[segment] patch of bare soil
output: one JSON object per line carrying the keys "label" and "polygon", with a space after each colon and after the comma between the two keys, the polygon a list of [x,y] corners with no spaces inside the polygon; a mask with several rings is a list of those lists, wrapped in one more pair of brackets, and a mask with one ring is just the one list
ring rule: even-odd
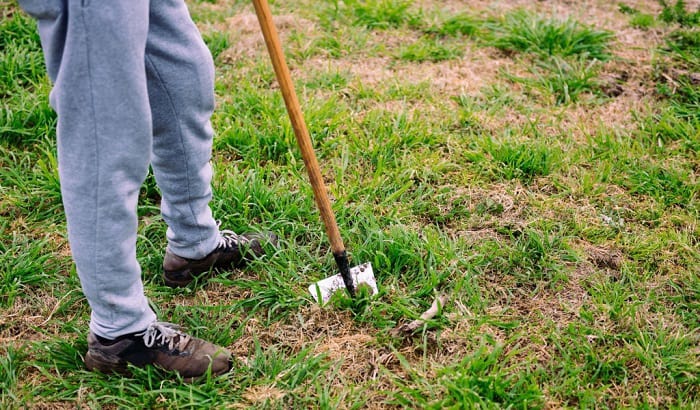
{"label": "patch of bare soil", "polygon": [[[258,405],[271,402],[275,402],[283,398],[286,393],[284,391],[272,386],[261,386],[257,385],[249,387],[242,395],[242,398],[246,401],[248,405]],[[247,406],[241,403],[240,408],[247,408]]]}
{"label": "patch of bare soil", "polygon": [[431,91],[446,98],[463,94],[472,94],[477,92],[486,85],[493,84],[500,71],[513,65],[513,60],[496,56],[491,50],[466,44],[465,57],[457,60],[450,60],[442,62],[430,62],[406,64],[396,63],[392,59],[385,57],[372,57],[366,58],[361,61],[339,60],[333,63],[342,69],[351,72],[358,82],[369,87],[375,87],[395,81],[411,84],[430,83]]}
{"label": "patch of bare soil", "polygon": [[462,229],[452,232],[458,237],[465,240],[469,243],[476,243],[486,239],[498,239],[499,235],[496,231],[496,227],[509,226],[516,229],[525,227],[522,222],[525,218],[523,213],[527,208],[527,193],[522,187],[518,186],[513,189],[508,189],[506,184],[493,183],[487,188],[476,186],[467,186],[454,188],[455,201],[465,201],[471,215],[470,225],[469,229]]}
{"label": "patch of bare soil", "polygon": [[230,347],[235,356],[245,362],[252,352],[255,340],[264,347],[274,346],[293,352],[298,352],[305,347],[314,346],[313,354],[325,354],[329,360],[339,363],[340,369],[344,379],[359,382],[376,378],[379,363],[386,360],[376,347],[375,330],[356,325],[348,312],[342,312],[331,308],[325,309],[314,305],[304,309],[297,315],[284,322],[275,322],[266,327],[255,319],[248,320],[243,335]]}
{"label": "patch of bare soil", "polygon": [[615,271],[619,271],[623,262],[623,256],[621,251],[617,249],[610,249],[600,246],[595,246],[589,245],[586,250],[588,260],[594,265],[600,269],[609,269]]}
{"label": "patch of bare soil", "polygon": [[[477,115],[485,128],[494,134],[507,127],[525,126],[534,122],[543,127],[546,135],[568,134],[582,138],[595,132],[602,124],[619,129],[626,129],[634,125],[633,113],[647,112],[648,100],[654,94],[650,84],[652,52],[661,41],[661,32],[631,28],[616,2],[592,1],[481,1],[471,2],[467,8],[462,1],[451,1],[442,2],[439,7],[450,12],[485,13],[491,15],[523,8],[561,19],[570,17],[598,28],[612,30],[616,36],[614,47],[615,59],[605,64],[601,73],[602,89],[612,98],[600,104],[575,104],[560,110],[543,109],[533,113],[524,113],[512,107],[506,107],[502,115]],[[303,62],[294,77],[304,76],[320,67],[330,67],[349,74],[358,83],[371,88],[384,87],[395,82],[411,84],[427,83],[434,94],[443,95],[445,103],[458,94],[478,95],[484,86],[496,84],[503,81],[500,77],[503,71],[519,76],[527,75],[516,61],[492,49],[476,46],[466,41],[465,56],[460,59],[434,63],[430,62],[405,64],[388,57],[347,57],[336,59],[325,56],[316,56]],[[219,24],[215,29],[232,34],[232,46],[219,57],[227,63],[264,57],[266,52],[255,13],[241,13]],[[274,17],[284,45],[292,32],[303,32],[312,38],[316,28],[313,22],[290,15]],[[368,47],[378,43],[391,50],[415,40],[404,35],[400,38],[391,32],[378,31],[371,34]],[[658,13],[659,6],[657,1],[634,1],[625,3],[644,12]],[[406,104],[383,103],[386,110],[407,111]],[[429,103],[413,102],[408,109],[429,110]],[[435,2],[425,0],[417,3],[416,7],[435,8]],[[513,89],[519,89],[520,85],[510,84]]]}
{"label": "patch of bare soil", "polygon": [[[234,286],[229,286],[211,282],[205,286],[199,287],[194,295],[190,294],[181,294],[174,297],[169,302],[158,302],[162,309],[167,310],[172,307],[177,306],[229,306],[254,295],[249,289],[241,289]],[[243,270],[230,273],[240,279],[258,279],[252,276],[248,277],[251,274],[247,271]]]}
{"label": "patch of bare soil", "polygon": [[82,314],[82,309],[62,309],[61,315],[71,314],[71,317],[56,321],[55,315],[65,300],[74,296],[74,292],[80,292],[76,290],[67,293],[59,299],[55,295],[43,292],[39,294],[29,293],[15,299],[13,305],[0,316],[0,345],[11,344],[21,344],[31,341],[45,340],[61,333],[60,329],[62,324]]}
{"label": "patch of bare soil", "polygon": [[[441,8],[472,13],[485,9],[492,15],[496,10],[501,14],[513,9],[524,8],[560,19],[572,18],[600,29],[612,30],[616,36],[613,43],[614,59],[604,64],[601,73],[601,89],[611,98],[601,103],[571,105],[562,110],[541,109],[534,113],[524,113],[512,107],[505,109],[503,115],[491,115],[479,116],[485,127],[495,133],[508,126],[516,128],[534,122],[544,125],[546,135],[568,134],[582,138],[595,132],[602,124],[619,129],[626,129],[634,125],[633,114],[647,111],[648,103],[654,92],[651,84],[653,51],[662,41],[662,33],[652,30],[643,30],[630,27],[628,21],[620,12],[617,3],[597,1],[574,2],[570,1],[482,1],[472,2],[468,8],[461,2],[449,1],[441,4]],[[464,94],[477,95],[484,86],[501,82],[499,75],[503,71],[519,76],[529,75],[511,59],[488,48],[480,48],[467,45],[467,51],[463,59],[434,63],[410,64],[389,64],[390,60],[386,58],[370,58],[360,62],[340,60],[334,63],[341,67],[346,67],[364,84],[375,86],[397,79],[413,83],[428,82],[436,93],[451,96]],[[637,1],[629,5],[645,12],[658,13],[660,5],[654,1]],[[424,7],[434,7],[434,2],[424,1]],[[510,84],[517,91],[519,85]],[[383,41],[380,35],[375,40]]]}
{"label": "patch of bare soil", "polygon": [[[267,51],[260,27],[255,13],[241,13],[229,18],[225,22],[215,25],[214,29],[220,32],[229,33],[231,46],[220,54],[223,63],[232,64],[242,60],[245,61],[267,56]],[[312,35],[316,28],[314,22],[292,15],[275,15],[273,20],[278,32],[283,48],[287,43],[291,34],[295,32],[302,32],[307,37]]]}

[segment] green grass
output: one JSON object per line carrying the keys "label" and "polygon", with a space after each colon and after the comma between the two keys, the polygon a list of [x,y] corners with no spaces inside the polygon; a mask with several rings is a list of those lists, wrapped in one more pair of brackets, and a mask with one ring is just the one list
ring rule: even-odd
{"label": "green grass", "polygon": [[225,33],[215,32],[204,37],[204,40],[208,47],[211,53],[213,58],[216,59],[221,53],[223,51],[230,47],[230,41],[228,37]]}
{"label": "green grass", "polygon": [[44,135],[55,135],[55,115],[51,109],[45,96],[49,92],[49,87],[45,72],[43,56],[41,50],[35,23],[27,15],[19,14],[9,18],[4,18],[0,24],[0,31],[3,35],[0,39],[0,95],[2,99],[2,110],[0,114],[0,131],[5,141],[17,143],[28,143],[37,139],[41,140]]}
{"label": "green grass", "polygon": [[[496,5],[403,0],[274,2],[273,15],[284,16],[279,29],[343,239],[354,263],[372,262],[381,293],[351,301],[339,294],[327,307],[315,306],[307,285],[337,272],[273,72],[257,31],[232,31],[233,18],[253,16],[249,3],[208,0],[187,3],[215,59],[217,71],[212,211],[227,230],[273,230],[281,236],[281,248],[245,267],[175,290],[165,287],[160,274],[166,227],[159,212],[160,193],[151,174],[140,191],[137,253],[147,294],[160,318],[183,325],[193,334],[231,348],[236,359],[232,373],[191,385],[156,368],[133,369],[130,376],[90,374],[83,365],[90,312],[70,257],[60,193],[55,137],[56,118],[47,101],[51,86],[46,74],[35,24],[11,2],[3,2],[0,24],[0,302],[0,408],[9,408],[411,408],[697,408],[700,404],[700,326],[699,129],[697,76],[700,59],[696,11],[684,2],[562,3],[554,10],[536,2],[514,9]],[[394,336],[394,327],[419,318],[439,294],[449,298],[439,313],[410,335]],[[622,90],[619,95],[604,91],[611,75]]]}
{"label": "green grass", "polygon": [[539,61],[530,68],[531,76],[527,77],[507,76],[513,81],[523,85],[532,92],[540,95],[546,101],[550,101],[558,105],[576,102],[581,99],[584,94],[593,95],[600,94],[600,88],[597,77],[598,66],[595,61],[589,62],[582,60],[568,60],[554,57],[543,61]]}
{"label": "green grass", "polygon": [[493,165],[493,172],[498,176],[509,180],[514,179],[519,179],[526,183],[539,176],[544,176],[549,175],[555,166],[556,160],[558,153],[549,146],[542,144],[533,145],[531,144],[499,144],[489,139],[485,144],[484,150],[491,156]]}
{"label": "green grass", "polygon": [[462,37],[460,36],[474,37],[479,36],[482,32],[483,21],[469,14],[463,13],[453,16],[447,18],[435,25],[430,27],[426,31],[427,33],[434,34],[445,37]]}
{"label": "green grass", "polygon": [[495,47],[508,51],[530,52],[541,55],[567,57],[576,55],[604,61],[610,58],[608,44],[613,37],[609,31],[597,30],[572,19],[562,21],[534,14],[521,9],[507,14],[490,22],[493,37],[492,42]]}
{"label": "green grass", "polygon": [[402,48],[399,52],[398,58],[410,62],[423,62],[427,61],[436,62],[460,58],[463,54],[463,50],[458,45],[447,43],[439,39],[428,37],[423,37],[415,42]]}
{"label": "green grass", "polygon": [[694,11],[688,11],[687,3],[683,0],[678,0],[674,3],[663,0],[659,0],[659,2],[663,8],[659,16],[662,21],[669,23],[677,23],[683,26],[697,26],[700,22],[700,10]]}
{"label": "green grass", "polygon": [[345,2],[352,11],[355,17],[354,24],[361,25],[371,29],[397,27],[406,24],[415,26],[419,24],[421,20],[420,14],[411,10],[412,0],[377,0],[355,1]]}
{"label": "green grass", "polygon": [[641,13],[638,13],[633,15],[630,19],[630,25],[633,27],[643,29],[648,29],[654,26],[656,21],[653,15]]}
{"label": "green grass", "polygon": [[615,38],[612,32],[599,30],[583,25],[572,19],[561,21],[519,9],[486,23],[489,28],[488,43],[507,52],[519,52],[532,55],[532,61],[528,68],[531,75],[524,77],[506,73],[506,77],[515,82],[522,84],[528,89],[557,104],[568,104],[578,101],[582,94],[599,94],[598,73],[600,63],[608,60],[613,56],[610,52],[610,42]]}
{"label": "green grass", "polygon": [[638,10],[623,3],[619,3],[619,10],[620,12],[630,16],[629,20],[630,26],[640,29],[645,30],[651,28],[656,25],[656,20],[655,16],[647,13],[643,13]]}

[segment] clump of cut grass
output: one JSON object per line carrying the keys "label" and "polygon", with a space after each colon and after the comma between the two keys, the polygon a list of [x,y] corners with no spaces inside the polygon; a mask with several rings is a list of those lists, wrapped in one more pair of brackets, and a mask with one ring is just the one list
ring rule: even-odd
{"label": "clump of cut grass", "polygon": [[491,31],[491,45],[506,51],[530,52],[543,56],[557,56],[561,57],[578,56],[605,61],[611,57],[608,44],[613,39],[613,35],[610,31],[598,30],[581,24],[571,18],[564,21],[543,17],[521,9],[507,14],[500,19],[490,21],[488,25]]}

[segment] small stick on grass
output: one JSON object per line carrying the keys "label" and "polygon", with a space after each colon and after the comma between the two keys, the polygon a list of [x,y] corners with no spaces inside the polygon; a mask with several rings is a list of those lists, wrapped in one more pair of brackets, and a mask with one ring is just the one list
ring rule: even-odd
{"label": "small stick on grass", "polygon": [[433,302],[430,308],[421,314],[420,318],[408,323],[398,326],[391,330],[391,336],[397,337],[403,334],[411,334],[421,327],[429,320],[435,317],[448,300],[447,296],[443,295],[438,295]]}

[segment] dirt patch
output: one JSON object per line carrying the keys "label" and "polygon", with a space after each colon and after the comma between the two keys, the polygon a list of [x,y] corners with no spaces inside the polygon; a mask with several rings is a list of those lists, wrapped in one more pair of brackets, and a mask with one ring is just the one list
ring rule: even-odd
{"label": "dirt patch", "polygon": [[[224,285],[220,283],[213,282],[209,282],[205,285],[197,288],[195,294],[181,294],[174,297],[168,302],[159,303],[162,310],[166,311],[176,306],[229,306],[233,305],[254,295],[249,289],[242,289],[235,286]],[[229,274],[234,276],[238,279],[247,279],[255,280],[259,279],[246,271],[236,271]]]}
{"label": "dirt patch", "polygon": [[[272,386],[252,386],[245,391],[242,396],[249,404],[262,404],[268,402],[275,402],[281,399],[286,393],[283,391]],[[247,406],[241,406],[242,408]]]}
{"label": "dirt patch", "polygon": [[325,354],[331,361],[338,363],[344,378],[358,382],[376,377],[377,368],[376,363],[383,360],[377,348],[373,346],[376,342],[373,329],[356,325],[349,313],[330,308],[323,308],[313,305],[303,309],[294,317],[282,322],[276,322],[266,326],[254,318],[246,322],[243,334],[230,348],[236,357],[245,363],[253,352],[254,342],[258,343],[265,349],[273,346],[295,354],[308,346],[313,346],[313,355]]}
{"label": "dirt patch", "polygon": [[[242,60],[256,59],[267,56],[267,51],[261,29],[255,13],[241,13],[227,19],[222,23],[217,23],[213,29],[219,32],[229,33],[231,46],[222,52],[219,58],[226,64],[234,64]],[[289,37],[295,32],[303,32],[305,37],[312,37],[317,28],[312,21],[292,15],[275,15],[273,20],[283,47],[289,42]]]}
{"label": "dirt patch", "polygon": [[580,308],[589,301],[590,297],[582,285],[582,280],[593,273],[592,269],[586,265],[576,266],[568,275],[565,282],[552,287],[547,283],[543,283],[534,290],[530,289],[521,289],[506,276],[496,276],[490,281],[493,285],[496,300],[489,310],[496,316],[501,316],[505,319],[514,319],[531,329],[528,334],[541,333],[548,333],[541,330],[541,327],[555,326],[561,328],[577,320]]}
{"label": "dirt patch", "polygon": [[609,249],[599,246],[589,246],[586,250],[588,260],[597,267],[603,269],[611,269],[617,271],[620,269],[623,261],[623,256],[621,251],[616,249]]}
{"label": "dirt patch", "polygon": [[[80,290],[68,292],[60,298],[46,292],[35,293],[27,292],[21,297],[15,299],[13,305],[0,316],[0,345],[17,342],[22,343],[33,341],[46,340],[61,333],[61,325],[81,315],[84,310],[75,308],[71,309],[61,305]],[[70,314],[70,316],[61,320],[56,320],[57,313],[60,308],[60,315]]]}
{"label": "dirt patch", "polygon": [[484,85],[493,83],[501,70],[509,68],[514,64],[511,59],[495,56],[491,49],[465,44],[465,57],[455,60],[406,64],[398,62],[389,57],[368,57],[360,60],[345,58],[326,61],[318,59],[308,63],[312,67],[326,66],[330,64],[340,70],[349,72],[354,80],[366,87],[380,89],[389,84],[398,82],[408,84],[417,84],[426,83],[430,85],[430,91],[436,95],[446,97],[477,93]]}
{"label": "dirt patch", "polygon": [[[546,106],[526,114],[515,107],[505,107],[501,115],[475,114],[482,126],[490,133],[497,134],[507,128],[519,128],[534,123],[540,124],[545,135],[554,136],[564,134],[577,136],[582,140],[588,135],[595,134],[602,125],[622,129],[634,126],[634,113],[648,111],[648,97],[654,95],[650,83],[652,51],[662,42],[661,33],[631,28],[615,3],[596,1],[575,2],[565,1],[541,1],[536,3],[524,1],[478,1],[467,10],[462,2],[448,1],[440,5],[440,9],[471,12],[475,10],[504,13],[517,8],[524,8],[561,19],[570,17],[602,29],[614,30],[616,37],[614,44],[615,59],[605,65],[601,73],[603,91],[614,98],[599,104],[575,104],[556,111]],[[318,67],[331,67],[335,70],[348,73],[353,83],[379,90],[393,84],[428,84],[431,93],[444,102],[449,102],[451,97],[462,95],[480,95],[484,85],[503,83],[501,72],[507,72],[516,76],[528,76],[525,66],[491,48],[478,46],[466,40],[464,58],[440,62],[404,63],[387,56],[358,58],[355,53],[352,57],[335,59],[321,54],[307,59],[295,71],[294,76],[297,80],[317,71]],[[231,34],[232,46],[221,54],[222,62],[234,64],[242,60],[266,58],[264,42],[254,13],[240,13],[217,25],[216,29]],[[274,17],[284,44],[288,44],[290,34],[302,31],[307,38],[313,38],[318,30],[313,21],[301,19],[291,14]],[[410,32],[397,36],[391,31],[371,32],[367,48],[380,44],[388,50],[394,50],[417,39],[418,34]],[[405,103],[395,104],[385,101],[383,109],[400,112],[411,110],[430,111],[431,103],[412,102],[408,108]],[[658,12],[658,3],[654,1],[636,1],[629,5],[644,11]],[[423,1],[415,5],[434,9],[434,2]],[[522,86],[509,83],[510,88],[517,91]]]}

